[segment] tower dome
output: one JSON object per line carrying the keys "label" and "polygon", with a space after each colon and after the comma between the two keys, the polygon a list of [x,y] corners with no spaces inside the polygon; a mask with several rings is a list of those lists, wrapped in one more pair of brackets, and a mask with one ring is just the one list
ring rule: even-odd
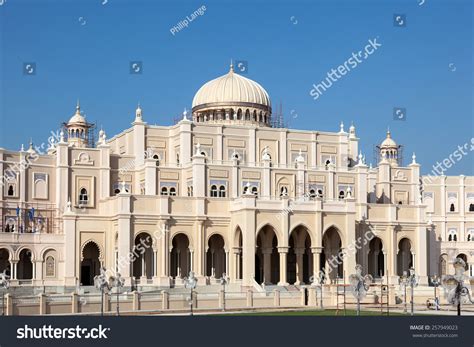
{"label": "tower dome", "polygon": [[401,160],[401,147],[392,139],[390,130],[387,130],[386,137],[378,147],[380,155],[380,162],[387,162],[393,166],[399,165]]}
{"label": "tower dome", "polygon": [[235,73],[232,63],[228,73],[204,84],[197,92],[194,97],[192,104],[193,121],[198,122],[231,123],[236,123],[254,124],[264,126],[269,126],[271,114],[271,104],[269,96],[265,89],[261,85],[254,81]]}

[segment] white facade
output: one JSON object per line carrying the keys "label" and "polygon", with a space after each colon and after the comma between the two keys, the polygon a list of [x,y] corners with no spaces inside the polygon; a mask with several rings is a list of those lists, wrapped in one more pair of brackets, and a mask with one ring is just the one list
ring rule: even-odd
{"label": "white facade", "polygon": [[358,149],[359,140],[354,125],[346,132],[342,123],[338,132],[304,131],[271,127],[271,104],[267,93],[260,85],[234,73],[231,67],[229,73],[204,85],[193,100],[192,121],[186,117],[174,126],[151,126],[146,123],[139,106],[131,127],[107,141],[102,129],[96,146],[91,146],[88,123],[80,115],[79,105],[58,140],[42,155],[31,146],[27,151],[0,150],[0,170],[3,174],[1,199],[0,270],[11,274],[13,285],[75,286],[79,283],[90,285],[100,266],[118,270],[128,283],[149,286],[180,286],[190,270],[195,271],[199,285],[213,284],[226,272],[233,283],[249,287],[263,283],[283,285],[307,283],[322,270],[327,274],[327,281],[353,273],[356,262],[377,278],[388,276],[390,283],[397,283],[397,276],[412,266],[426,285],[430,275],[451,272],[450,262],[459,255],[467,262],[471,277],[474,251],[474,178],[440,176],[420,184],[420,167],[414,158],[409,166],[400,166],[397,145],[389,132],[380,146],[380,163],[369,169]]}

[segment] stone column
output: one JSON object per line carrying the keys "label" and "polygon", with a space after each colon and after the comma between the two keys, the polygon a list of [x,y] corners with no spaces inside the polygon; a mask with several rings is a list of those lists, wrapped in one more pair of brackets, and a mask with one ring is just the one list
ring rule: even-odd
{"label": "stone column", "polygon": [[264,272],[263,277],[263,283],[266,284],[271,284],[271,259],[272,249],[270,248],[262,248],[262,252],[264,261],[263,272]]}
{"label": "stone column", "polygon": [[304,248],[297,248],[295,249],[296,259],[296,280],[295,285],[299,285],[303,283],[303,260]]}
{"label": "stone column", "polygon": [[206,269],[206,255],[205,228],[205,220],[199,220],[195,222],[196,236],[195,240],[196,244],[194,248],[196,251],[196,261],[194,269],[195,275],[198,280],[198,283],[205,283]]}
{"label": "stone column", "polygon": [[225,249],[225,272],[228,277],[229,275],[229,269],[230,271],[229,262],[229,250],[227,249]]}
{"label": "stone column", "polygon": [[278,285],[282,286],[286,286],[288,285],[287,278],[287,259],[288,247],[278,247],[279,254],[280,258],[280,280],[278,284]]}
{"label": "stone column", "polygon": [[158,252],[157,253],[157,279],[153,282],[158,285],[163,286],[170,286],[170,256],[171,256],[169,244],[169,239],[170,237],[167,219],[163,219],[158,222],[158,227],[161,233],[155,238],[157,245]]}
{"label": "stone column", "polygon": [[313,281],[317,281],[319,278],[320,266],[321,268],[320,261],[320,257],[322,249],[319,247],[312,247],[311,249],[313,256]]}
{"label": "stone column", "polygon": [[76,225],[76,215],[71,211],[66,211],[63,215],[64,248],[64,270],[65,268],[64,284],[67,286],[75,286],[78,280],[78,272],[80,268],[81,255],[80,253],[81,251],[77,244]]}

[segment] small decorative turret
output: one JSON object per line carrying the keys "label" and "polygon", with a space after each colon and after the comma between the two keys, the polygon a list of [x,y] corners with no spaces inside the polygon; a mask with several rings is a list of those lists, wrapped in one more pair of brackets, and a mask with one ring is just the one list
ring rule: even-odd
{"label": "small decorative turret", "polygon": [[78,100],[76,107],[76,111],[74,115],[70,119],[68,122],[63,124],[67,131],[67,136],[68,142],[70,146],[79,147],[88,147],[94,145],[90,141],[89,134],[89,130],[94,127],[94,125],[86,121],[85,116],[81,114],[80,105]]}
{"label": "small decorative turret", "polygon": [[399,166],[399,154],[401,147],[392,139],[390,130],[387,130],[386,137],[382,143],[378,147],[380,154],[380,163],[384,163],[388,162],[391,166]]}
{"label": "small decorative turret", "polygon": [[340,134],[344,134],[346,133],[344,129],[344,124],[341,120],[340,126],[340,130],[339,132]]}
{"label": "small decorative turret", "polygon": [[299,150],[299,154],[296,158],[296,162],[299,163],[303,163],[305,162],[305,158],[303,157],[301,149]]}
{"label": "small decorative turret", "polygon": [[139,102],[136,110],[135,122],[143,122],[142,115],[142,110],[140,106],[140,104]]}

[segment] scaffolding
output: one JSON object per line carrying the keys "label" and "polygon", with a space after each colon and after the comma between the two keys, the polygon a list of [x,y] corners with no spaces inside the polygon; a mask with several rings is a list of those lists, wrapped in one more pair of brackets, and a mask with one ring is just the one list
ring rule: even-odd
{"label": "scaffolding", "polygon": [[42,203],[19,203],[19,204],[2,201],[0,204],[0,212],[1,216],[0,223],[0,232],[32,233],[51,234],[62,234],[62,219],[60,211],[54,204]]}
{"label": "scaffolding", "polygon": [[[346,315],[346,289],[348,285],[346,284],[345,279],[345,271],[343,271],[342,285],[340,282],[338,278],[336,278],[336,313],[335,313],[337,316],[342,309],[345,317]],[[340,297],[342,297],[342,302],[340,302]],[[342,293],[341,291],[342,288]]]}

